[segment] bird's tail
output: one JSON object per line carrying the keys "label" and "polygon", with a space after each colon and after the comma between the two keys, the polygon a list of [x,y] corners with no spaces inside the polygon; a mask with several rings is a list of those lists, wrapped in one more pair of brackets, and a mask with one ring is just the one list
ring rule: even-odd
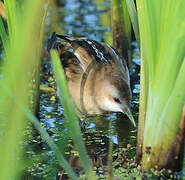
{"label": "bird's tail", "polygon": [[54,33],[57,35],[55,36],[61,39],[66,40],[68,42],[72,42],[72,38],[71,38],[67,36],[61,35]]}
{"label": "bird's tail", "polygon": [[55,49],[54,46],[57,40],[56,36],[56,32],[52,32],[54,33],[50,36],[52,37],[48,39],[47,45],[47,49],[48,53],[51,49]]}
{"label": "bird's tail", "polygon": [[68,42],[70,42],[73,40],[69,40],[71,39],[66,36],[57,34],[55,33],[57,32],[53,32],[51,36],[48,40],[47,45],[47,50],[48,52],[52,49],[60,50],[59,49],[61,50],[66,44],[65,43],[58,40],[57,38],[63,39],[64,40]]}

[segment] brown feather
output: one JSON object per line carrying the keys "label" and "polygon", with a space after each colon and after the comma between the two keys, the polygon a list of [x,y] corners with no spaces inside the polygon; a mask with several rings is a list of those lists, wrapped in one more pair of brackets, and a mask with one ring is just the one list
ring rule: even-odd
{"label": "brown feather", "polygon": [[[57,49],[63,66],[65,71],[66,76],[70,93],[76,104],[79,110],[84,114],[93,115],[105,113],[107,110],[104,104],[105,98],[112,98],[108,89],[109,88],[114,87],[120,94],[120,96],[127,105],[129,105],[131,97],[130,84],[129,74],[128,69],[125,62],[117,52],[116,50],[104,43],[99,42],[85,38],[73,38],[61,35],[57,35],[53,36],[49,41],[50,50],[52,48]],[[59,41],[56,37],[63,39],[65,41]]]}

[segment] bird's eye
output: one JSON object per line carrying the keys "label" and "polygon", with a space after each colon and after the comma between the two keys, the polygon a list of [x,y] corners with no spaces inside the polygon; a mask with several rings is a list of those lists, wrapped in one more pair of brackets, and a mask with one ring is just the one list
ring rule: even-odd
{"label": "bird's eye", "polygon": [[120,103],[120,99],[116,97],[113,98],[116,103]]}

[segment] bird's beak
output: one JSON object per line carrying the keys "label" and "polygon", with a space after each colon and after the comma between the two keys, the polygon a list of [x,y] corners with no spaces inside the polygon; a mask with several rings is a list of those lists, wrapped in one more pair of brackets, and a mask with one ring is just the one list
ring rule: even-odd
{"label": "bird's beak", "polygon": [[134,127],[136,127],[136,124],[133,116],[129,108],[126,108],[126,111],[124,108],[123,113],[125,113],[130,120]]}

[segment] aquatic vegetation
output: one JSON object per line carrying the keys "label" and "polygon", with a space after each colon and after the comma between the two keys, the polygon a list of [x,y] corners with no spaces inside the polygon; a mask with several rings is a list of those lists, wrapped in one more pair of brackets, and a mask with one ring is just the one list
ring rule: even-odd
{"label": "aquatic vegetation", "polygon": [[[173,145],[177,134],[183,123],[182,114],[183,108],[185,101],[185,60],[184,53],[185,43],[184,39],[185,35],[185,23],[184,25],[185,10],[184,12],[185,4],[183,0],[176,2],[170,1],[166,2],[158,0],[154,1],[146,0],[143,1],[137,0],[137,7],[139,26],[141,58],[141,83],[140,106],[139,118],[138,141],[138,160],[142,155],[142,165],[143,169],[149,169],[157,165],[158,168],[167,167],[179,171],[178,165],[182,159],[179,161],[172,161],[176,163],[176,168],[171,166],[170,163],[174,156],[181,156],[181,154],[168,154],[176,148]],[[178,142],[183,154],[182,141]]]}
{"label": "aquatic vegetation", "polygon": [[[28,110],[28,96],[27,92],[29,88],[29,83],[32,78],[32,72],[34,72],[34,66],[36,62],[39,58],[38,53],[39,45],[39,41],[36,40],[39,39],[40,25],[40,21],[35,17],[42,17],[43,9],[43,3],[39,3],[36,1],[29,2],[25,2],[22,4],[18,4],[14,1],[5,0],[4,2],[5,4],[8,29],[8,35],[7,35],[2,19],[0,20],[1,31],[0,33],[4,48],[5,55],[4,56],[1,68],[2,77],[0,80],[1,87],[0,92],[0,122],[1,126],[0,147],[1,145],[0,152],[1,163],[0,168],[0,179],[8,179],[20,176],[20,171],[22,168],[22,160],[19,160],[19,158],[23,152],[19,144],[23,137],[21,133],[27,123],[22,107]],[[24,10],[20,8],[24,5]]]}
{"label": "aquatic vegetation", "polygon": [[124,57],[127,62],[128,67],[131,68],[132,63],[131,58],[132,51],[131,46],[131,24],[127,6],[126,1],[118,0],[112,0],[111,3],[111,23],[113,38],[113,47],[117,49],[120,54]]}
{"label": "aquatic vegetation", "polygon": [[[141,166],[137,165],[135,157],[135,132],[129,145],[126,140],[127,147],[118,149],[118,145],[108,139],[115,135],[115,127],[108,127],[110,119],[115,123],[115,115],[106,118],[100,117],[95,118],[99,122],[101,127],[97,127],[89,121],[87,121],[89,133],[85,136],[81,136],[79,125],[76,117],[71,111],[74,107],[72,102],[68,100],[69,95],[65,85],[59,82],[66,82],[58,63],[56,54],[52,52],[54,72],[60,89],[64,92],[62,97],[60,97],[62,106],[58,103],[58,98],[55,92],[55,81],[54,77],[50,77],[48,81],[50,81],[49,88],[46,84],[39,85],[40,79],[40,61],[45,21],[47,27],[51,23],[50,14],[47,20],[47,6],[44,2],[35,0],[30,1],[4,0],[5,6],[7,13],[2,17],[7,18],[7,24],[0,16],[0,33],[3,49],[0,59],[0,160],[0,179],[23,179],[27,177],[45,179],[59,178],[66,174],[72,179],[95,179],[100,177],[105,179],[115,177],[122,179],[135,178],[152,178],[156,176],[164,178],[172,178],[174,172],[165,170],[157,171],[153,169],[147,172],[141,172]],[[157,155],[153,149],[153,143],[161,144],[163,148],[166,143],[172,142],[176,134],[182,113],[182,108],[184,100],[184,65],[184,57],[183,50],[185,45],[182,39],[184,35],[182,19],[184,15],[184,3],[180,1],[172,6],[159,0],[153,1],[137,1],[137,12],[135,8],[133,1],[127,0],[127,6],[136,36],[137,41],[140,42],[142,59],[141,76],[141,98],[139,128],[138,145],[138,150],[143,151],[143,167],[148,169],[148,165],[145,162],[146,158],[151,155],[154,160]],[[67,1],[62,10],[59,10],[61,18],[57,19],[57,23],[52,24],[48,31],[66,32],[75,35],[84,35],[90,38],[102,41],[104,33],[107,32],[107,40],[110,41],[110,29],[108,23],[101,30],[99,26],[95,26],[100,20],[94,16],[100,16],[105,9],[101,8],[101,12],[97,7],[99,5],[97,0],[96,5],[89,1],[83,1],[85,8],[81,8],[81,3],[75,0],[70,2],[70,12],[66,12]],[[40,107],[43,112],[39,114],[40,121],[34,116],[37,112],[34,107],[39,104],[40,99],[35,99],[36,96],[43,100]],[[67,162],[73,158],[76,163],[80,162],[77,168]],[[161,11],[158,5],[161,5],[165,11]],[[139,63],[133,62],[133,66],[137,65],[139,69]],[[160,26],[156,22],[163,23],[165,19],[165,23]],[[109,155],[109,166],[107,166],[107,158]],[[52,103],[47,106],[43,104],[48,102]],[[166,137],[167,129],[171,131]],[[47,68],[43,62],[43,69]],[[46,78],[44,73],[41,78]],[[173,10],[174,14],[168,14]],[[160,97],[161,101],[154,97]],[[144,146],[140,150],[140,144]],[[108,147],[112,150],[108,152]],[[85,23],[81,22],[86,19]],[[56,9],[53,9],[53,14]],[[119,126],[122,127],[120,122]]]}

